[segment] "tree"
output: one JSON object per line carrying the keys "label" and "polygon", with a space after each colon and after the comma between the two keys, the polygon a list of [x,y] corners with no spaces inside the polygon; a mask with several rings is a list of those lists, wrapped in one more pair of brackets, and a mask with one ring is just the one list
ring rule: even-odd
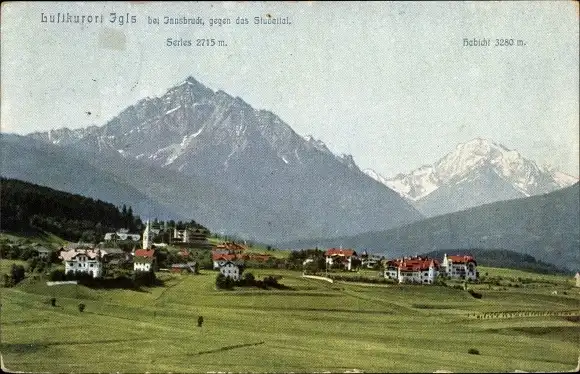
{"label": "tree", "polygon": [[204,321],[204,320],[203,316],[199,316],[197,321],[197,325],[198,327],[202,327],[202,325]]}
{"label": "tree", "polygon": [[56,298],[52,297],[50,301],[51,301],[51,304],[54,308],[56,305]]}
{"label": "tree", "polygon": [[84,303],[80,303],[78,306],[79,313],[80,312],[82,313],[85,309],[85,305]]}
{"label": "tree", "polygon": [[219,273],[216,278],[216,287],[219,289],[232,289],[234,285],[234,284],[233,280],[229,277],[227,277],[221,273]]}
{"label": "tree", "polygon": [[15,285],[17,284],[24,279],[25,275],[25,270],[23,266],[19,265],[13,264],[11,268],[11,275],[12,284]]}
{"label": "tree", "polygon": [[351,259],[351,269],[358,269],[361,265],[362,262],[361,259],[354,257],[352,258]]}
{"label": "tree", "polygon": [[243,284],[247,286],[251,286],[254,285],[255,281],[255,276],[250,272],[243,274]]}

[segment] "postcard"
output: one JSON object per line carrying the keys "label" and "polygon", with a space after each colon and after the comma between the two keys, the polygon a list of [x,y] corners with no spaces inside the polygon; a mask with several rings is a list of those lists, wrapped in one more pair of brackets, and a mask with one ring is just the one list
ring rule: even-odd
{"label": "postcard", "polygon": [[0,361],[3,372],[251,373],[524,372],[578,372],[580,324],[579,51],[578,2],[555,2],[16,2],[1,3]]}

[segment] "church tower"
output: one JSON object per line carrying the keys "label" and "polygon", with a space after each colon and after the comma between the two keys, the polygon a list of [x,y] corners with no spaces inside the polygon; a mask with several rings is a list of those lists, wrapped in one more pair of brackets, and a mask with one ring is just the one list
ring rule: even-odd
{"label": "church tower", "polygon": [[150,243],[151,237],[150,238],[151,233],[150,228],[150,224],[149,220],[147,220],[146,227],[143,233],[143,249],[151,249],[151,241]]}

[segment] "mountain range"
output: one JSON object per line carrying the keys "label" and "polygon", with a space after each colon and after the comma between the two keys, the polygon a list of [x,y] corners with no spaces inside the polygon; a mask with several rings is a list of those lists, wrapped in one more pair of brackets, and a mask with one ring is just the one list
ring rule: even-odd
{"label": "mountain range", "polygon": [[577,183],[571,186],[546,194],[488,204],[457,212],[429,218],[388,230],[372,232],[338,238],[289,242],[279,244],[285,248],[343,247],[348,248],[363,248],[374,253],[384,253],[388,257],[411,255],[443,250],[449,253],[467,250],[472,252],[476,249],[503,249],[531,255],[541,261],[553,264],[561,268],[577,271],[580,267],[580,185]]}
{"label": "mountain range", "polygon": [[420,212],[429,217],[457,211],[497,201],[507,200],[547,193],[576,183],[579,179],[547,167],[538,166],[535,162],[524,157],[519,153],[489,139],[478,138],[458,145],[454,150],[433,164],[422,166],[408,174],[399,174],[391,178],[385,178],[369,168],[363,171],[369,176],[396,191],[415,206]]}
{"label": "mountain range", "polygon": [[[231,96],[222,91],[214,91],[190,77],[160,97],[146,98],[127,108],[104,125],[72,130],[67,128],[35,133],[24,137],[4,134],[3,141],[11,144],[2,150],[2,175],[77,193],[84,189],[84,194],[118,204],[123,203],[132,205],[135,212],[146,218],[156,215],[174,215],[203,222],[213,231],[222,231],[245,238],[267,241],[289,240],[323,235],[331,237],[387,228],[424,218],[411,204],[387,187],[369,177],[359,169],[350,155],[335,155],[319,140],[298,135],[278,117],[269,111],[254,109],[240,98]],[[21,156],[22,152],[30,154],[24,161]]]}
{"label": "mountain range", "polygon": [[[544,216],[539,217],[535,204],[518,206],[521,197],[542,199],[546,193],[574,183],[577,179],[543,167],[500,144],[479,138],[463,144],[434,164],[391,178],[384,178],[370,170],[361,171],[351,155],[335,155],[320,139],[299,135],[279,117],[268,111],[255,109],[238,97],[233,97],[222,91],[215,91],[190,77],[158,97],[146,98],[127,108],[103,125],[76,129],[65,128],[26,135],[2,134],[1,173],[4,178],[14,178],[130,207],[143,218],[178,219],[202,221],[210,230],[275,245],[283,243],[347,245],[374,250],[387,249],[393,253],[418,252],[485,243],[493,247],[536,252],[545,260],[546,251],[573,262],[575,255],[563,252],[577,250],[577,232],[567,226],[569,220],[577,219],[579,212],[555,210],[548,207]],[[491,206],[499,211],[514,209],[519,213],[505,213],[507,221],[494,221],[489,206],[470,207],[506,200]],[[528,214],[525,209],[530,210],[533,223],[520,224]],[[462,222],[448,217],[461,217],[470,223],[461,227]],[[424,217],[446,214],[433,221]],[[454,222],[454,226],[447,226],[434,222]]]}

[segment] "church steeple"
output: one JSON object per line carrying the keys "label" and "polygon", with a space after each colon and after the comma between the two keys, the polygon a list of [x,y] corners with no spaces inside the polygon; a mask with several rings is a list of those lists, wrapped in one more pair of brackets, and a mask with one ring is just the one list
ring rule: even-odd
{"label": "church steeple", "polygon": [[143,234],[143,249],[151,249],[150,236],[151,232],[150,231],[150,224],[149,220],[147,220],[146,227]]}

